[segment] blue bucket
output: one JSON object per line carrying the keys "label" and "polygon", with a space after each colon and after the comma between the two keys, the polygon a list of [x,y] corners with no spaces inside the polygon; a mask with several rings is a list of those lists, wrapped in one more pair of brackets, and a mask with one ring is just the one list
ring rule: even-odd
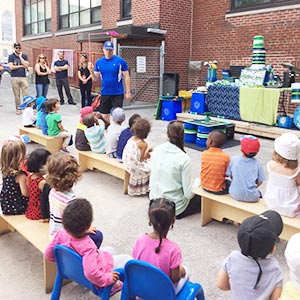
{"label": "blue bucket", "polygon": [[184,142],[189,143],[194,143],[196,142],[197,134],[197,125],[186,122],[184,122]]}
{"label": "blue bucket", "polygon": [[206,143],[209,133],[214,129],[211,127],[207,127],[202,125],[198,125],[197,132],[197,134],[196,145],[202,147],[206,147]]}

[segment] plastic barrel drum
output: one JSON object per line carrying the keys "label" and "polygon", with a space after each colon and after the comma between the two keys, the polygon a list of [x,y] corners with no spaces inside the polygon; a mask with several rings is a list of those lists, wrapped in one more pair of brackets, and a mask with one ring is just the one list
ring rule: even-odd
{"label": "plastic barrel drum", "polygon": [[300,83],[293,83],[291,86],[291,102],[294,103],[299,103],[300,101]]}
{"label": "plastic barrel drum", "polygon": [[207,127],[202,125],[198,125],[197,132],[197,134],[196,145],[202,147],[206,147],[206,143],[209,133],[214,129],[211,127]]}
{"label": "plastic barrel drum", "polygon": [[198,126],[194,124],[192,124],[188,122],[184,122],[184,142],[187,143],[195,143],[197,138],[197,128]]}

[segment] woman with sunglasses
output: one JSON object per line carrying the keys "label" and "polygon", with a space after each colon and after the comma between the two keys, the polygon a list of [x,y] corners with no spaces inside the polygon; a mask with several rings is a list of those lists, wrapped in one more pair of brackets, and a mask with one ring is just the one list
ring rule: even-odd
{"label": "woman with sunglasses", "polygon": [[92,77],[88,68],[87,54],[81,54],[79,63],[78,72],[79,83],[81,94],[81,107],[90,106],[92,101],[91,95],[92,83]]}
{"label": "woman with sunglasses", "polygon": [[36,93],[36,97],[38,97],[42,96],[46,98],[47,98],[47,95],[50,81],[49,80],[48,75],[52,73],[49,67],[48,61],[45,55],[44,54],[40,54],[37,58],[35,66],[35,75]]}

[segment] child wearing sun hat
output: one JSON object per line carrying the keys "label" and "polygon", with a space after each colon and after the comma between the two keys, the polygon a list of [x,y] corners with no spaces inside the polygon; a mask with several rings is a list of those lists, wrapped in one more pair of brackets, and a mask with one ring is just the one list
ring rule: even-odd
{"label": "child wearing sun hat", "polygon": [[261,197],[261,193],[258,188],[262,183],[265,179],[265,175],[261,164],[255,157],[259,151],[260,147],[259,140],[254,136],[250,135],[246,135],[241,137],[241,148],[242,156],[233,156],[227,169],[226,174],[227,176],[231,177],[232,181],[229,189],[229,193],[231,197],[237,200],[247,202],[257,202]]}
{"label": "child wearing sun hat", "polygon": [[217,287],[224,291],[231,290],[231,300],[269,300],[278,299],[281,293],[283,278],[281,269],[277,261],[272,255],[275,251],[275,243],[283,228],[282,217],[274,211],[266,211],[260,215],[251,217],[244,220],[239,229],[237,237],[240,250],[233,250],[228,257],[224,260],[222,268],[219,273],[217,280]]}
{"label": "child wearing sun hat", "polygon": [[276,211],[284,216],[293,217],[300,217],[300,195],[299,191],[300,179],[300,172],[298,164],[298,159],[300,143],[299,138],[295,135],[291,133],[286,133],[275,139],[273,156],[272,160],[268,162],[267,167],[269,178],[267,182],[266,191],[264,197],[265,202],[268,208]]}

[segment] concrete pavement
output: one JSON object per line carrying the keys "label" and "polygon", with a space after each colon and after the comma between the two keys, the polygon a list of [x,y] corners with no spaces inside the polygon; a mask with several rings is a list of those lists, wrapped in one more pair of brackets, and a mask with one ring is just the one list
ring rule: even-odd
{"label": "concrete pavement", "polygon": [[[111,245],[120,253],[126,253],[130,254],[135,241],[140,234],[149,230],[147,214],[148,202],[148,197],[131,197],[122,193],[123,184],[120,180],[99,171],[90,171],[83,174],[82,178],[74,188],[77,196],[86,198],[93,204],[94,212],[94,225],[104,233],[104,245]],[[230,294],[218,291],[215,285],[216,276],[222,264],[223,259],[233,250],[239,248],[236,239],[237,228],[232,225],[213,222],[205,227],[200,226],[200,213],[175,222],[174,229],[169,232],[168,238],[178,243],[182,250],[184,263],[190,271],[191,276],[190,280],[201,283],[205,289],[206,300],[224,300],[230,298]],[[43,288],[43,279],[42,256],[33,246],[16,233],[10,233],[0,237],[0,298],[8,300],[22,299],[41,300],[50,299],[50,295],[45,294]],[[0,141],[12,134],[18,134],[18,128],[21,124],[21,116],[15,115],[14,100],[10,84],[10,78],[5,73],[0,90]],[[155,108],[142,108],[126,109],[126,122],[128,122],[128,117],[134,113],[138,113],[152,121],[152,128],[148,140],[149,144],[154,147],[166,140],[166,130],[167,122],[154,120]],[[74,99],[78,104],[77,106],[63,105],[60,112],[62,115],[64,127],[75,134],[77,123],[79,119],[80,99]],[[61,299],[66,300],[84,299],[89,300],[96,299],[93,294],[80,287],[73,284],[69,284],[63,287]],[[261,139],[261,151],[257,157],[262,163],[265,170],[267,161],[271,158],[273,147],[273,140]],[[201,152],[187,148],[187,153],[193,158],[193,177],[199,177]],[[286,244],[281,240],[277,246],[276,256],[287,278],[287,268],[283,254]],[[224,150],[231,156],[240,153],[239,146]],[[58,95],[55,89],[51,87],[47,97],[57,97]],[[39,146],[35,144],[28,144],[28,153]],[[34,85],[30,84],[30,95],[35,95]],[[70,146],[70,151],[76,158],[76,152],[74,146]],[[118,294],[111,299],[120,299]],[[265,183],[261,188],[264,192]],[[236,133],[235,138],[240,138]]]}

